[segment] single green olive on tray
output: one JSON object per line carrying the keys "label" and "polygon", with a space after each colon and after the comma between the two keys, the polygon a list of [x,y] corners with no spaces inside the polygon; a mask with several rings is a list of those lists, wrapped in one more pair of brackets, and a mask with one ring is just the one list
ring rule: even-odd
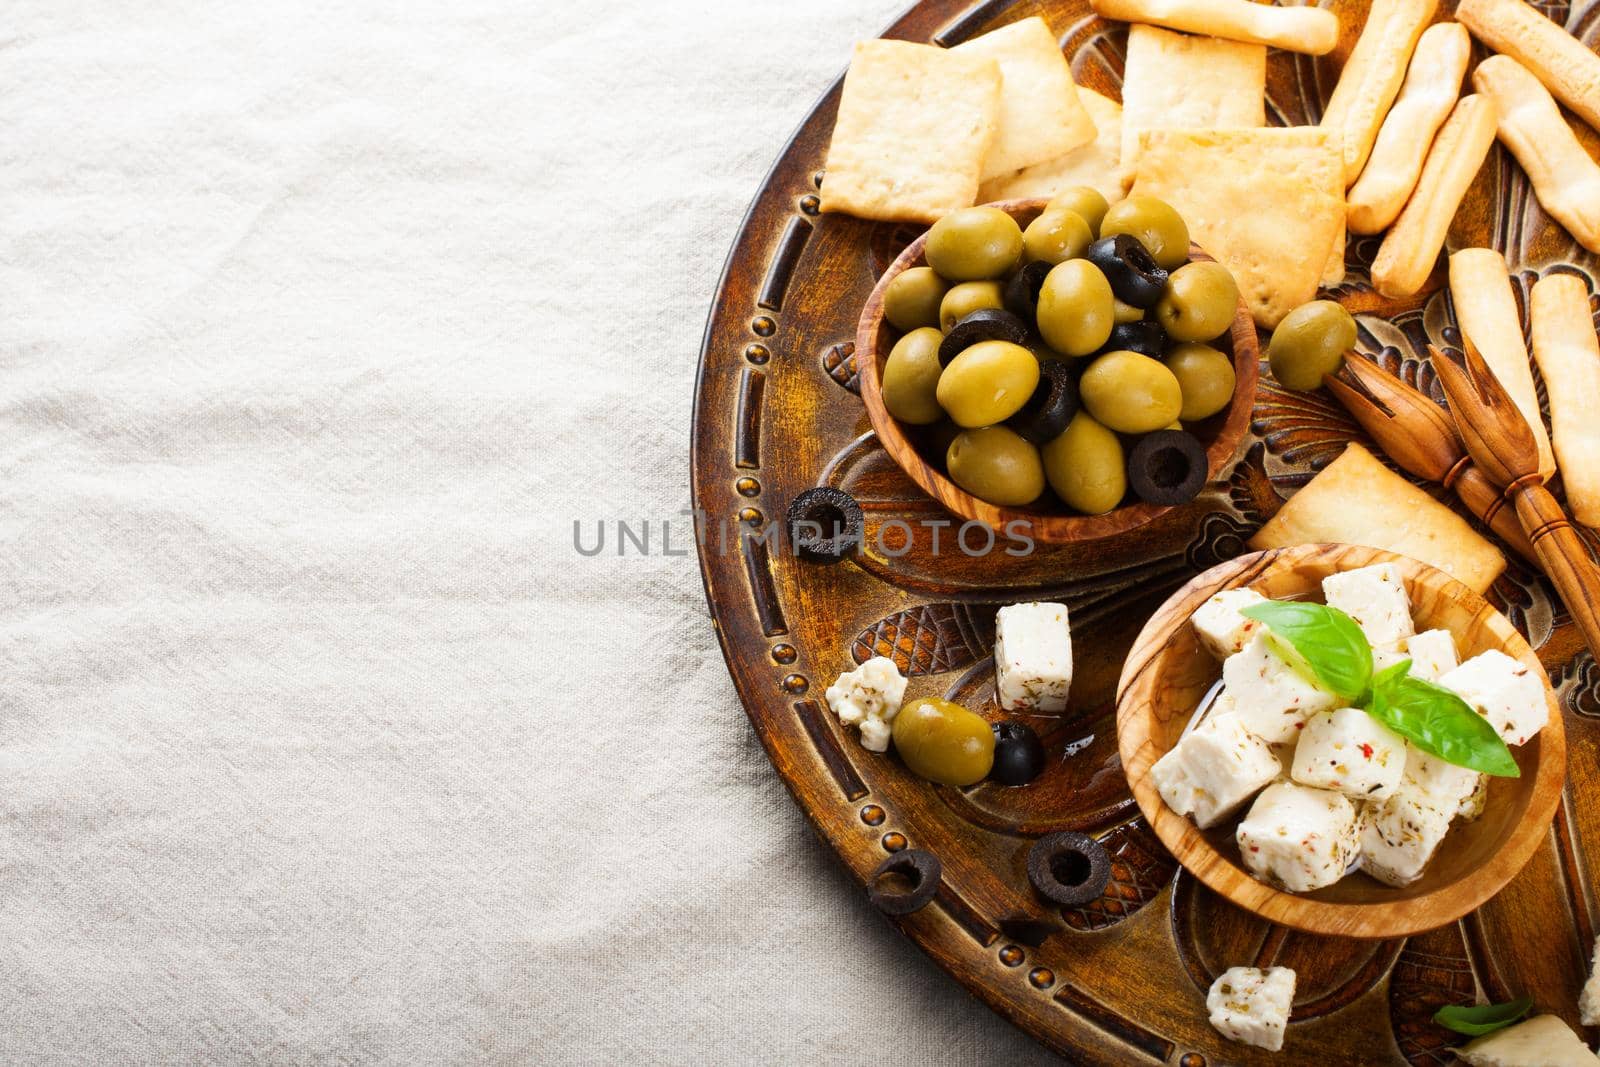
{"label": "single green olive on tray", "polygon": [[1344,354],[1355,346],[1357,332],[1355,321],[1345,308],[1331,300],[1316,300],[1300,306],[1289,313],[1273,331],[1268,348],[1268,360],[1274,376],[1284,387],[1295,390],[1312,390],[1321,386],[1324,375],[1333,373],[1341,366]]}
{"label": "single green olive on tray", "polygon": [[983,206],[954,211],[940,218],[930,229],[925,249],[928,265],[942,278],[955,282],[996,279],[1009,272],[1019,262],[1023,249],[1023,234],[1016,220],[999,208]]}
{"label": "single green olive on tray", "polygon": [[1036,500],[1044,490],[1045,478],[1039,450],[1011,428],[1000,426],[988,426],[961,432],[950,444],[945,458],[952,481],[976,497],[1000,506],[1022,506]]}
{"label": "single green olive on tray", "polygon": [[936,783],[957,787],[975,784],[987,777],[993,765],[995,741],[994,734],[986,720],[959,704],[944,699],[928,697],[908,701],[895,716],[892,727],[894,747],[902,760],[913,773]]}

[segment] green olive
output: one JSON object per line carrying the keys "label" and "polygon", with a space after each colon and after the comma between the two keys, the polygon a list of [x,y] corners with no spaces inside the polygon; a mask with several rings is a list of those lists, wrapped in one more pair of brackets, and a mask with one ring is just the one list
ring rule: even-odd
{"label": "green olive", "polygon": [[1126,493],[1126,470],[1122,444],[1116,435],[1084,411],[1079,411],[1061,434],[1041,448],[1046,479],[1057,495],[1070,507],[1087,514],[1101,514],[1117,507]]}
{"label": "green olive", "polygon": [[1132,351],[1116,351],[1096,358],[1085,370],[1079,382],[1080,398],[1085,409],[1100,423],[1111,430],[1131,434],[1142,434],[1161,429],[1180,417],[1182,394],[1178,380],[1170,369],[1153,358]]}
{"label": "green olive", "polygon": [[925,252],[928,264],[943,278],[955,282],[1000,278],[1015,266],[1022,254],[1023,242],[1021,229],[1012,217],[998,208],[982,206],[952,211],[937,221],[929,231]]}
{"label": "green olive", "polygon": [[1074,212],[1061,210],[1047,210],[1030,223],[1024,233],[1025,254],[1029,260],[1057,263],[1081,257],[1093,239],[1093,233],[1087,222]]}
{"label": "green olive", "polygon": [[1107,342],[1114,324],[1114,297],[1106,277],[1096,266],[1084,259],[1074,259],[1057,264],[1047,275],[1040,292],[1036,312],[1037,324],[1041,335],[1050,347],[1067,356],[1083,356],[1094,352]]}
{"label": "green olive", "polygon": [[1141,321],[1146,313],[1144,309],[1127,304],[1120,300],[1114,300],[1113,319],[1116,324],[1123,324]]}
{"label": "green olive", "polygon": [[943,336],[937,328],[923,327],[907,333],[893,347],[886,361],[882,375],[881,389],[884,405],[894,417],[905,423],[916,425],[933,424],[945,416],[936,398],[936,389],[942,370],[938,355]]}
{"label": "green olive", "polygon": [[938,326],[940,303],[950,286],[931,267],[911,267],[895,277],[886,288],[883,299],[884,317],[897,329],[907,332],[923,327]]}
{"label": "green olive", "polygon": [[1311,390],[1320,386],[1324,375],[1332,373],[1340,367],[1344,354],[1355,346],[1356,324],[1349,312],[1333,301],[1319,300],[1302,305],[1289,313],[1273,331],[1268,348],[1269,361],[1273,374],[1283,386],[1297,390]]}
{"label": "green olive", "polygon": [[1182,421],[1194,421],[1207,418],[1227,408],[1234,394],[1236,377],[1232,362],[1226,354],[1214,348],[1199,343],[1180,343],[1169,351],[1163,362],[1178,380],[1182,397],[1182,406],[1179,417]]}
{"label": "green olive", "polygon": [[1045,478],[1038,448],[1005,426],[988,426],[962,432],[950,444],[946,459],[949,475],[958,486],[982,500],[1000,506],[1020,506],[1033,502],[1044,490]]}
{"label": "green olive", "polygon": [[1165,202],[1150,196],[1134,195],[1110,206],[1099,227],[1098,236],[1103,237],[1126,233],[1138,238],[1161,267],[1174,271],[1188,260],[1190,240],[1187,226],[1177,211]]}
{"label": "green olive", "polygon": [[1075,186],[1062,191],[1050,200],[1046,207],[1046,211],[1067,210],[1078,214],[1088,225],[1092,231],[1097,231],[1108,209],[1108,203],[1105,197],[1096,189],[1086,186]]}
{"label": "green olive", "polygon": [[902,760],[913,773],[936,783],[957,787],[972,785],[984,779],[992,768],[995,739],[992,729],[984,719],[961,705],[939,698],[919,698],[906,703],[894,717],[892,731],[895,747]]}
{"label": "green olive", "polygon": [[990,426],[1004,421],[1022,407],[1033,394],[1040,377],[1039,362],[1027,348],[1006,341],[992,340],[970,345],[948,363],[938,380],[935,394],[938,403],[958,425],[967,428]]}
{"label": "green olive", "polygon": [[1166,289],[1155,309],[1155,317],[1172,341],[1195,342],[1213,340],[1229,329],[1238,312],[1239,290],[1231,272],[1218,262],[1196,261],[1179,268],[1168,279]]}
{"label": "green olive", "polygon": [[1003,287],[999,281],[974,281],[955,285],[946,292],[939,306],[939,324],[941,329],[947,332],[958,321],[974,311],[987,308],[1004,309]]}

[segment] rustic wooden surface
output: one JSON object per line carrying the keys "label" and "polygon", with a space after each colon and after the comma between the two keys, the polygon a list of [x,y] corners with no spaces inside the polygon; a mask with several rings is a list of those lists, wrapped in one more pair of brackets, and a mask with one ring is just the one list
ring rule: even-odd
{"label": "rustic wooden surface", "polygon": [[[857,315],[877,279],[917,230],[817,213],[817,182],[839,94],[835,85],[785,150],[752,207],[712,309],[700,366],[691,468],[693,504],[708,517],[701,569],[729,668],[761,743],[803,810],[857,880],[864,880],[891,850],[912,845],[938,854],[945,873],[938,903],[894,922],[967,989],[1075,1063],[1446,1064],[1454,1037],[1427,1022],[1437,1005],[1526,994],[1577,1026],[1576,1001],[1596,923],[1588,855],[1600,845],[1600,673],[1534,568],[1515,558],[1488,597],[1529,638],[1556,684],[1568,731],[1570,778],[1551,833],[1508,888],[1462,921],[1405,940],[1359,941],[1294,933],[1233,908],[1180,869],[1143,821],[1126,786],[1114,738],[1113,697],[1125,654],[1141,626],[1174,589],[1210,566],[1244,553],[1244,541],[1300,485],[1362,433],[1326,393],[1284,394],[1262,373],[1251,433],[1222,483],[1132,535],[1092,545],[1039,546],[1030,556],[969,557],[951,547],[955,529],[914,526],[951,517],[906,479],[873,438],[852,365]],[[1047,597],[1071,605],[1078,663],[1071,717],[1038,721],[1053,757],[1044,776],[1026,788],[939,789],[911,777],[893,758],[868,754],[828,715],[821,692],[840,671],[876,653],[891,654],[911,676],[909,696],[948,694],[989,715],[995,712],[989,651],[997,605]],[[1452,229],[1451,246],[1492,245],[1507,254],[1520,303],[1537,274],[1565,263],[1591,279],[1597,264],[1541,213],[1517,164],[1495,146]],[[1043,12],[1060,35],[1081,81],[1116,97],[1126,30],[1095,20],[1083,0],[1009,4],[932,0],[911,10],[888,35],[953,44],[1002,21]],[[1347,248],[1348,279],[1334,294],[1358,315],[1362,349],[1437,400],[1442,396],[1422,349],[1429,340],[1456,345],[1442,269],[1416,298],[1388,302],[1366,284],[1376,238],[1353,238]],[[1223,967],[1254,962],[1295,966],[1301,979],[1284,1053],[1275,1055],[1224,1042],[1205,1022],[1204,990]],[[866,509],[869,548],[857,561],[821,568],[736,534],[781,517],[792,496],[815,484],[841,485]],[[1112,854],[1114,876],[1103,898],[1081,908],[1046,908],[1028,886],[1023,867],[1032,840],[1058,828],[1093,832]],[[1334,2],[1345,28],[1339,49],[1320,60],[1273,52],[1267,73],[1271,122],[1314,122],[1352,45],[1364,4]],[[1564,4],[1547,10],[1591,39],[1598,5],[1573,13]],[[892,527],[881,551],[874,539],[894,519],[914,525],[908,552]],[[1051,933],[1035,947],[1035,931],[1015,920],[1048,922]],[[838,42],[841,70],[851,42]]]}
{"label": "rustic wooden surface", "polygon": [[1184,868],[1228,901],[1270,921],[1312,933],[1364,938],[1392,938],[1426,931],[1461,918],[1506,885],[1546,836],[1561,794],[1566,768],[1565,732],[1556,696],[1546,688],[1552,720],[1538,738],[1513,750],[1522,774],[1519,778],[1491,778],[1484,814],[1474,821],[1457,823],[1421,877],[1409,887],[1394,888],[1358,873],[1309,895],[1282,892],[1252,877],[1236,860],[1231,820],[1204,832],[1165,805],[1147,771],[1177,743],[1202,698],[1220,677],[1220,664],[1201,647],[1188,620],[1205,600],[1222,589],[1248,587],[1272,599],[1320,598],[1321,581],[1331,573],[1391,561],[1401,569],[1419,630],[1442,628],[1453,633],[1462,660],[1493,648],[1526,662],[1543,678],[1543,666],[1520,633],[1482,597],[1434,567],[1376,549],[1345,545],[1305,545],[1247,555],[1210,569],[1181,588],[1150,619],[1130,650],[1119,686],[1117,726],[1121,758],[1141,812],[1154,833]]}

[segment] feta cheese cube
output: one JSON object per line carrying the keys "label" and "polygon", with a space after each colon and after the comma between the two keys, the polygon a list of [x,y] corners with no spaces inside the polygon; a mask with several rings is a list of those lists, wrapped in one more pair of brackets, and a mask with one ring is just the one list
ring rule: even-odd
{"label": "feta cheese cube", "polygon": [[1417,879],[1448,831],[1453,810],[1434,806],[1425,798],[1402,792],[1383,801],[1370,804],[1362,814],[1360,834],[1360,867],[1379,881],[1392,886],[1406,886]]}
{"label": "feta cheese cube", "polygon": [[1467,810],[1473,806],[1481,809],[1481,799],[1474,805],[1474,799],[1483,787],[1487,777],[1480,772],[1444,761],[1408,743],[1405,768],[1399,791],[1423,799],[1452,814],[1468,814]]}
{"label": "feta cheese cube", "polygon": [[868,660],[853,671],[842,674],[825,692],[825,699],[842,724],[860,727],[860,742],[865,749],[880,752],[887,750],[890,734],[888,726],[900,709],[903,702],[907,681],[890,658],[878,656]]}
{"label": "feta cheese cube", "polygon": [[1283,967],[1274,967],[1264,970],[1248,967],[1231,967],[1219,975],[1208,991],[1206,1002],[1211,1025],[1226,1038],[1273,1051],[1281,1051],[1286,1025],[1292,1008],[1296,979],[1294,970]]}
{"label": "feta cheese cube", "polygon": [[1151,767],[1150,774],[1166,804],[1181,815],[1193,815],[1198,827],[1207,828],[1229,815],[1280,773],[1282,767],[1265,742],[1247,732],[1233,713],[1210,714],[1202,725],[1187,735]]}
{"label": "feta cheese cube", "polygon": [[1315,715],[1306,721],[1296,748],[1291,770],[1291,779],[1302,784],[1337,791],[1357,799],[1373,800],[1388,798],[1401,783],[1406,761],[1406,744],[1404,739],[1360,708],[1345,707]]}
{"label": "feta cheese cube", "polygon": [[1243,609],[1266,601],[1265,597],[1248,588],[1222,590],[1209,598],[1191,617],[1191,624],[1201,644],[1219,660],[1241,651],[1253,636],[1264,628],[1264,624],[1245,617],[1242,613]]}
{"label": "feta cheese cube", "polygon": [[1329,575],[1322,583],[1326,603],[1346,613],[1356,621],[1374,647],[1391,646],[1415,632],[1401,569],[1394,563],[1383,563]]}
{"label": "feta cheese cube", "polygon": [[1545,1014],[1481,1037],[1455,1050],[1457,1055],[1471,1067],[1594,1067],[1600,1062],[1571,1028],[1558,1016]]}
{"label": "feta cheese cube", "polygon": [[1243,725],[1251,733],[1271,743],[1290,741],[1308,717],[1337,706],[1340,701],[1300,673],[1270,647],[1264,631],[1252,638],[1243,650],[1224,660],[1223,674],[1226,690]]}
{"label": "feta cheese cube", "polygon": [[1373,674],[1375,675],[1402,661],[1409,660],[1409,656],[1400,646],[1396,645],[1388,648],[1376,648],[1372,649],[1373,667]]}
{"label": "feta cheese cube", "polygon": [[1491,649],[1468,660],[1438,679],[1438,683],[1458,693],[1465,702],[1487,718],[1507,745],[1520,745],[1531,739],[1548,721],[1548,709],[1542,678],[1525,664],[1498,650]]}
{"label": "feta cheese cube", "polygon": [[1436,682],[1444,675],[1458,666],[1458,657],[1453,638],[1449,630],[1435,629],[1415,634],[1407,638],[1402,644],[1407,657],[1413,662],[1407,674],[1414,677]]}
{"label": "feta cheese cube", "polygon": [[1337,792],[1301,785],[1288,780],[1271,784],[1259,795],[1235,832],[1244,865],[1258,878],[1292,892],[1304,892],[1330,885],[1342,878],[1358,850],[1356,810],[1347,797]]}
{"label": "feta cheese cube", "polygon": [[1058,713],[1066,710],[1073,672],[1072,648],[1067,606],[1057,603],[1023,603],[1001,608],[997,614],[994,650],[997,691],[1002,708],[1010,711],[1025,710],[1043,713]]}
{"label": "feta cheese cube", "polygon": [[1590,974],[1580,992],[1579,1007],[1582,1024],[1586,1026],[1600,1025],[1600,938],[1597,938],[1593,949]]}

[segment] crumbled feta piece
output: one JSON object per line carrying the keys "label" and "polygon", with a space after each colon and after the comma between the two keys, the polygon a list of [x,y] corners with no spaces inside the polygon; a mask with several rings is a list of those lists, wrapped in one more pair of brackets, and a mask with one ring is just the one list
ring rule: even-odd
{"label": "crumbled feta piece", "polygon": [[1314,715],[1306,721],[1296,748],[1291,770],[1293,780],[1305,785],[1334,790],[1357,799],[1373,800],[1388,798],[1401,783],[1406,759],[1405,740],[1362,709],[1347,707]]}
{"label": "crumbled feta piece", "polygon": [[1296,974],[1291,968],[1274,967],[1264,970],[1248,967],[1232,967],[1223,972],[1211,985],[1206,1001],[1211,1025],[1227,1039],[1280,1052],[1294,997]]}
{"label": "crumbled feta piece", "polygon": [[1346,613],[1358,623],[1373,647],[1392,646],[1415,632],[1402,573],[1396,564],[1384,563],[1328,575],[1322,583],[1326,603]]}
{"label": "crumbled feta piece", "polygon": [[1600,1061],[1587,1047],[1576,1033],[1558,1016],[1545,1014],[1481,1037],[1455,1050],[1457,1055],[1471,1067],[1595,1067]]}
{"label": "crumbled feta piece", "polygon": [[890,658],[878,656],[868,660],[853,671],[842,674],[825,692],[825,699],[842,724],[860,727],[860,743],[868,750],[880,752],[887,750],[890,734],[888,726],[900,709],[908,682]]}
{"label": "crumbled feta piece", "polygon": [[1507,745],[1520,745],[1531,739],[1547,722],[1548,710],[1543,681],[1531,668],[1501,651],[1492,649],[1468,660],[1438,679],[1438,683],[1456,692],[1468,704],[1487,718]]}
{"label": "crumbled feta piece", "polygon": [[1356,810],[1347,797],[1337,792],[1301,785],[1289,780],[1271,784],[1258,796],[1236,831],[1236,838],[1245,866],[1260,879],[1293,892],[1309,891],[1337,882],[1344,874],[1358,850]]}
{"label": "crumbled feta piece", "polygon": [[1581,990],[1579,1000],[1579,1007],[1582,1024],[1586,1026],[1600,1025],[1600,938],[1597,938],[1593,948],[1590,975]]}
{"label": "crumbled feta piece", "polygon": [[1453,638],[1448,630],[1434,629],[1412,635],[1402,643],[1407,658],[1411,659],[1410,676],[1436,682],[1444,675],[1458,666],[1458,657]]}
{"label": "crumbled feta piece", "polygon": [[1475,770],[1450,763],[1409,744],[1407,748],[1405,768],[1399,792],[1427,800],[1433,805],[1453,814],[1467,815],[1470,808],[1481,808],[1481,793],[1485,786],[1486,776]]}
{"label": "crumbled feta piece", "polygon": [[1026,603],[1002,607],[997,614],[994,653],[997,691],[1002,708],[1009,711],[1025,710],[1044,713],[1058,713],[1066,710],[1073,673],[1072,647],[1067,606],[1057,603]]}
{"label": "crumbled feta piece", "polygon": [[1428,802],[1426,798],[1402,792],[1383,801],[1370,804],[1362,814],[1360,834],[1360,865],[1368,874],[1387,885],[1404,886],[1416,880],[1448,831],[1453,809],[1443,809]]}
{"label": "crumbled feta piece", "polygon": [[1251,733],[1271,743],[1289,741],[1310,715],[1336,707],[1340,700],[1305,677],[1270,647],[1266,633],[1258,633],[1242,650],[1224,660],[1223,675],[1226,689],[1244,727]]}
{"label": "crumbled feta piece", "polygon": [[1150,774],[1166,804],[1181,815],[1193,815],[1197,825],[1205,829],[1232,813],[1281,772],[1281,765],[1265,742],[1247,732],[1233,713],[1212,714],[1151,767]]}
{"label": "crumbled feta piece", "polygon": [[1219,660],[1241,651],[1253,636],[1265,625],[1242,615],[1243,609],[1266,602],[1266,598],[1247,587],[1224,590],[1213,595],[1191,616],[1191,624],[1200,643]]}
{"label": "crumbled feta piece", "polygon": [[1486,802],[1489,776],[1485,774],[1479,774],[1473,790],[1458,806],[1455,813],[1456,817],[1465,822],[1473,821],[1482,814]]}

